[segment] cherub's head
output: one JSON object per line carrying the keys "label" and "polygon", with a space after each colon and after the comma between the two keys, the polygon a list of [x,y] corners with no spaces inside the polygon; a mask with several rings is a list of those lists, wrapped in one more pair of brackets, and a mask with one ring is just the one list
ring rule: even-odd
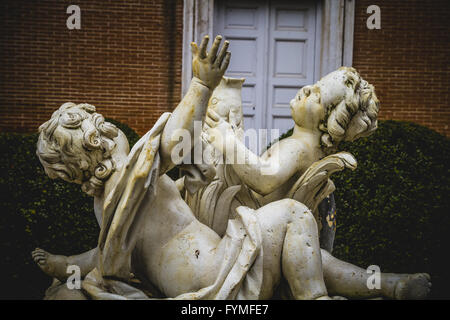
{"label": "cherub's head", "polygon": [[76,104],[68,102],[62,105],[58,110],[54,112],[50,120],[41,125],[39,129],[40,134],[38,140],[36,153],[48,176],[53,179],[60,178],[66,181],[81,184],[83,191],[92,196],[101,194],[105,182],[110,176],[115,168],[110,154],[116,147],[116,138],[127,141],[123,133],[114,125],[105,121],[102,115],[97,113],[94,106],[87,104]]}
{"label": "cherub's head", "polygon": [[342,67],[324,77],[312,86],[306,86],[302,88],[291,102],[291,109],[293,119],[298,126],[304,127],[311,126],[318,127],[323,133],[321,137],[322,144],[326,147],[334,147],[341,141],[352,141],[360,137],[364,137],[373,133],[377,127],[377,118],[379,107],[379,101],[376,96],[374,87],[362,78],[354,68]]}
{"label": "cherub's head", "polygon": [[242,100],[241,93],[242,85],[245,80],[244,78],[232,78],[224,76],[219,84],[213,92],[209,102],[208,107],[214,110],[221,118],[230,123],[237,133],[243,134],[243,123]]}

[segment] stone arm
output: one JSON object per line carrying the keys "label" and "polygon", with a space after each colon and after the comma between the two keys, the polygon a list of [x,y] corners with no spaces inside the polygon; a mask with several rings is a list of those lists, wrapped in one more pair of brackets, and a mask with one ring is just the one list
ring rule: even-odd
{"label": "stone arm", "polygon": [[[187,93],[172,114],[165,127],[161,137],[160,154],[162,162],[160,174],[163,174],[180,163],[175,163],[172,153],[176,145],[179,143],[180,130],[187,130],[190,140],[190,146],[193,147],[196,142],[200,141],[200,136],[201,130],[194,130],[194,125],[197,120],[200,124],[200,128],[206,112],[210,96],[212,92],[219,83],[227,68],[229,63],[231,54],[227,52],[228,44],[226,40],[219,53],[219,48],[222,37],[217,35],[209,53],[206,50],[209,38],[205,36],[199,48],[197,47],[196,43],[191,43],[193,58],[192,68],[193,70],[193,78]],[[183,158],[188,155],[184,154],[177,158]]]}
{"label": "stone arm", "polygon": [[230,125],[219,117],[213,110],[209,110],[205,122],[208,127],[207,134],[210,143],[225,156],[226,164],[232,165],[234,170],[241,180],[254,191],[262,195],[266,195],[274,191],[283,184],[299,170],[305,157],[305,154],[299,144],[289,139],[285,139],[275,144],[261,156],[255,154],[247,148],[243,142],[235,135]]}

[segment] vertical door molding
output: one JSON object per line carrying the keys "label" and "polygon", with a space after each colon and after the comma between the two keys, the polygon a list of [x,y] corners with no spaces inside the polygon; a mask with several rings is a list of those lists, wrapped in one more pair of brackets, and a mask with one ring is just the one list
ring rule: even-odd
{"label": "vertical door molding", "polygon": [[208,35],[213,36],[214,2],[214,0],[184,0],[183,15],[183,39],[182,62],[182,96],[184,96],[187,91],[192,75],[192,58],[190,44],[194,41],[199,44],[204,35]]}
{"label": "vertical door molding", "polygon": [[347,66],[352,66],[353,40],[354,14],[354,0],[322,0],[322,15],[321,38],[321,52],[319,73],[321,77],[338,68],[344,65]]}
{"label": "vertical door molding", "polygon": [[344,15],[344,34],[343,43],[344,41],[343,48],[343,61],[342,66],[352,66],[353,52],[354,27],[355,3],[356,0],[345,0]]}

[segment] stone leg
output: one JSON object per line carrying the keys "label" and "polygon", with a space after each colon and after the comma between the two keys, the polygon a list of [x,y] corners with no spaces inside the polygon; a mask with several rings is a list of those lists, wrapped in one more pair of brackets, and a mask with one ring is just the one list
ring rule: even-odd
{"label": "stone leg", "polygon": [[76,265],[80,268],[81,276],[82,278],[88,274],[91,270],[97,266],[98,254],[98,247],[78,255],[71,256],[55,255],[49,253],[42,249],[37,248],[31,253],[34,260],[43,271],[50,276],[56,278],[62,282],[64,282],[70,274],[67,273],[67,267],[70,265]]}
{"label": "stone leg", "polygon": [[263,276],[264,288],[261,299],[271,298],[274,286],[278,285],[280,278],[280,261],[282,273],[289,285],[293,298],[298,299],[311,299],[328,298],[327,291],[323,277],[321,255],[319,244],[317,225],[313,215],[307,207],[291,198],[273,202],[257,210],[258,217],[262,229],[264,264],[264,272]]}
{"label": "stone leg", "polygon": [[430,277],[427,273],[409,274],[381,273],[380,289],[369,289],[367,282],[372,273],[369,273],[364,269],[338,259],[334,257],[322,248],[321,252],[324,278],[327,289],[330,294],[343,296],[349,298],[358,298],[365,299],[379,297],[384,297],[392,299],[424,299],[429,293],[431,286]]}
{"label": "stone leg", "polygon": [[96,246],[96,248],[90,250],[84,253],[78,255],[70,256],[67,259],[67,263],[70,265],[77,265],[80,267],[81,271],[81,275],[83,278],[93,269],[97,266],[98,257],[99,251],[99,250]]}

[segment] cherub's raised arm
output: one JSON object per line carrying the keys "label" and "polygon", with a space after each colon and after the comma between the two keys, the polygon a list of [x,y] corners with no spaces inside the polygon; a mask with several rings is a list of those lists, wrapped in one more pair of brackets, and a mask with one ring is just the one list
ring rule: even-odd
{"label": "cherub's raised arm", "polygon": [[220,51],[219,49],[222,38],[220,35],[216,37],[209,53],[207,51],[207,45],[210,37],[205,36],[200,46],[193,42],[191,46],[193,57],[192,65],[193,77],[187,93],[172,114],[166,125],[162,134],[160,152],[162,161],[161,170],[161,174],[165,173],[176,165],[173,161],[172,152],[175,146],[180,142],[172,137],[177,134],[177,130],[181,129],[188,130],[192,148],[198,140],[200,132],[194,132],[194,121],[203,121],[211,94],[222,78],[229,64],[231,54],[227,50],[229,44],[226,40]]}
{"label": "cherub's raised arm", "polygon": [[275,144],[260,157],[248,149],[245,145],[234,133],[230,125],[216,114],[213,110],[209,110],[204,123],[208,126],[207,135],[210,143],[225,156],[227,164],[232,165],[234,170],[241,180],[254,191],[262,195],[266,195],[274,191],[284,183],[298,171],[302,164],[303,155],[302,150],[296,142],[287,140]]}

